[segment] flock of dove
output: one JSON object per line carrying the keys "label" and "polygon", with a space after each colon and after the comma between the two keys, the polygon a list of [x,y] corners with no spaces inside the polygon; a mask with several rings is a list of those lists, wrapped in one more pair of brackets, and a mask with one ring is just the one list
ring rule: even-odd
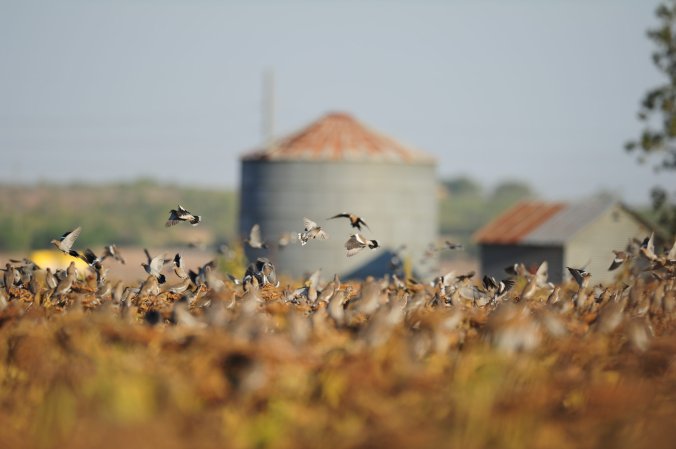
{"label": "flock of dove", "polygon": [[[635,242],[624,251],[615,251],[609,270],[615,270],[630,260],[637,260],[632,269],[640,269],[643,276],[637,276],[633,285],[618,287],[589,286],[591,274],[581,268],[567,267],[578,287],[576,291],[563,289],[548,282],[548,269],[546,261],[532,275],[522,263],[505,268],[508,277],[499,281],[486,275],[479,284],[473,282],[474,273],[458,274],[451,272],[424,283],[414,279],[403,279],[402,273],[394,273],[381,279],[368,278],[362,283],[343,285],[336,274],[330,282],[322,283],[320,269],[309,276],[300,287],[293,288],[289,285],[281,291],[275,268],[267,257],[259,257],[249,265],[242,280],[228,273],[226,280],[221,279],[214,261],[187,271],[179,252],[172,258],[161,255],[152,255],[144,249],[147,261],[142,264],[147,276],[138,286],[110,282],[102,262],[109,259],[125,264],[124,259],[115,245],[106,245],[100,258],[90,248],[80,252],[72,249],[82,229],[78,227],[51,241],[59,251],[86,262],[91,269],[82,282],[74,261],[64,270],[42,269],[29,259],[9,261],[5,266],[0,308],[6,308],[22,289],[33,295],[35,304],[49,304],[66,308],[77,299],[94,308],[109,301],[122,314],[131,309],[142,310],[146,321],[205,326],[216,321],[215,316],[226,316],[219,309],[249,315],[267,303],[270,298],[290,306],[302,306],[307,316],[326,316],[338,327],[358,324],[368,329],[363,334],[382,339],[386,329],[392,329],[415,311],[437,308],[456,312],[472,310],[505,311],[527,317],[515,321],[533,320],[534,326],[517,326],[518,332],[510,333],[509,343],[501,343],[515,351],[528,347],[539,338],[525,336],[530,328],[559,335],[564,329],[562,318],[573,311],[581,315],[592,313],[594,323],[621,323],[623,319],[606,317],[613,313],[621,315],[630,308],[640,308],[644,316],[646,309],[658,307],[650,301],[635,305],[632,292],[645,287],[650,279],[664,281],[659,306],[671,313],[674,307],[674,274],[676,270],[676,244],[665,254],[656,253],[653,234],[641,242]],[[346,255],[350,257],[367,248],[376,249],[380,244],[363,236],[359,231],[368,224],[360,217],[350,213],[340,213],[328,219],[347,218],[351,227],[357,230],[345,243]],[[310,240],[328,238],[327,233],[313,220],[303,218],[304,230],[296,234],[296,240],[305,246]],[[167,227],[183,222],[197,226],[203,219],[180,206],[170,211]],[[269,246],[261,237],[260,226],[255,224],[244,242],[253,248],[265,249]],[[149,299],[160,297],[173,304],[172,311],[163,315],[149,305]],[[438,331],[460,325],[460,315],[452,314],[450,319],[437,321]],[[166,264],[172,266],[177,282],[167,284]],[[529,301],[541,297],[536,310],[529,310]],[[459,249],[462,245],[446,242],[445,248]],[[496,321],[501,324],[506,319],[496,312]],[[492,334],[501,332],[494,321]],[[647,325],[643,331],[646,335],[652,332]],[[282,239],[288,244],[293,238],[287,236]],[[228,280],[234,286],[226,290]]]}
{"label": "flock of dove", "polygon": [[[138,288],[125,287],[121,281],[114,286],[107,278],[108,269],[104,268],[102,262],[109,258],[124,264],[125,260],[115,244],[105,245],[101,258],[88,248],[81,252],[72,249],[82,230],[80,226],[49,242],[66,255],[83,260],[90,267],[96,278],[96,296],[100,298],[111,295],[116,302],[126,304],[130,296],[141,297],[160,294],[167,278],[162,272],[166,264],[172,264],[174,273],[180,281],[164,290],[172,294],[191,294],[195,296],[206,289],[218,291],[222,289],[225,283],[216,277],[214,260],[196,269],[185,271],[180,252],[169,260],[163,255],[151,256],[147,249],[143,249],[147,259],[142,265],[148,276]],[[13,288],[22,287],[28,290],[41,301],[49,298],[62,299],[71,291],[79,276],[75,263],[72,260],[67,269],[54,272],[48,267],[43,270],[30,259],[8,261],[4,270],[4,293],[1,304],[5,306]],[[270,284],[279,287],[274,267],[268,258],[261,257],[248,266],[244,277],[241,281],[230,274],[229,279],[236,285],[244,284],[247,289],[255,282],[256,288]],[[369,228],[362,218],[350,213],[340,213],[328,219],[346,218],[350,221],[350,225],[358,231],[350,236],[345,245],[347,258],[366,248],[373,249],[380,247],[378,241],[365,238],[360,232],[362,226]],[[304,246],[311,240],[318,239],[323,240],[328,239],[328,234],[314,221],[303,218],[304,230],[296,234],[286,233],[280,238],[279,246],[283,247],[296,241]],[[170,227],[184,221],[196,227],[202,220],[202,216],[193,214],[179,204],[177,208],[171,210],[165,226]],[[262,240],[259,224],[255,224],[251,229],[248,238],[243,242],[256,249],[268,249],[268,244]]]}
{"label": "flock of dove", "polygon": [[[78,227],[51,242],[59,251],[86,262],[88,268],[80,273],[74,261],[64,270],[43,269],[27,258],[6,262],[0,290],[0,332],[3,381],[32,387],[28,390],[15,387],[5,390],[0,418],[9,422],[5,434],[30,432],[44,421],[55,444],[68,445],[84,431],[61,420],[76,413],[96,435],[109,429],[108,416],[150,413],[144,404],[157,401],[158,419],[178,419],[158,426],[139,427],[156,440],[174,444],[167,434],[194,448],[197,441],[240,442],[233,447],[297,447],[315,447],[329,435],[338,447],[419,447],[446,447],[454,440],[461,447],[523,447],[506,437],[530,438],[570,424],[563,417],[589,410],[586,420],[574,421],[579,436],[607,435],[606,416],[611,413],[614,427],[660,425],[649,432],[667,441],[676,411],[655,404],[674,376],[673,316],[676,311],[676,245],[664,249],[652,235],[608,256],[618,281],[607,285],[593,284],[593,276],[582,267],[568,267],[572,280],[556,285],[549,282],[547,262],[531,269],[518,261],[506,268],[504,278],[451,272],[424,281],[405,276],[398,268],[380,278],[343,281],[336,275],[318,270],[301,280],[279,279],[272,261],[261,256],[248,265],[242,278],[224,272],[216,260],[197,267],[186,267],[179,252],[172,257],[145,251],[144,280],[132,282],[110,280],[114,265],[127,263],[116,245],[107,245],[99,256],[92,249],[77,250]],[[382,246],[361,234],[364,219],[345,212],[326,219],[347,218],[355,231],[345,243],[346,257]],[[329,236],[319,224],[305,217],[302,232],[288,233],[278,243],[318,244]],[[203,219],[180,206],[171,212],[165,226],[201,223]],[[166,392],[161,400],[139,388],[138,372],[161,385],[150,390]],[[252,248],[268,248],[256,224],[244,242]],[[99,421],[92,420],[107,398],[114,401]],[[459,250],[461,245],[447,242],[430,250]],[[138,395],[131,410],[115,404]],[[550,423],[537,429],[530,425],[533,419]],[[652,393],[639,396],[631,392],[640,387]],[[487,377],[496,366],[506,367],[495,376]],[[525,431],[517,434],[498,430],[506,427]],[[613,381],[611,394],[599,388]],[[66,424],[80,431],[63,434]],[[569,439],[567,447],[587,447]],[[552,438],[571,435],[565,428]],[[617,376],[640,381],[616,382]],[[635,405],[645,412],[627,413]],[[548,413],[531,412],[546,405]],[[514,397],[513,406],[499,402]],[[519,408],[525,397],[532,405]],[[495,360],[513,360],[507,366]],[[189,406],[179,398],[190,396]]]}
{"label": "flock of dove", "polygon": [[[344,218],[348,218],[352,227],[357,229],[357,233],[351,235],[345,244],[346,254],[349,258],[365,248],[374,249],[380,246],[379,241],[366,239],[360,232],[362,226],[369,227],[362,218],[354,214],[348,213],[340,213],[328,219]],[[281,235],[277,245],[281,248],[285,247],[289,244],[298,241],[304,246],[311,240],[317,239],[324,240],[328,239],[328,235],[325,230],[314,221],[305,217],[303,219],[304,228],[303,232],[296,233],[286,232]],[[249,237],[245,241],[251,248],[260,249],[268,249],[268,244],[262,240],[260,226],[254,223],[249,233]]]}

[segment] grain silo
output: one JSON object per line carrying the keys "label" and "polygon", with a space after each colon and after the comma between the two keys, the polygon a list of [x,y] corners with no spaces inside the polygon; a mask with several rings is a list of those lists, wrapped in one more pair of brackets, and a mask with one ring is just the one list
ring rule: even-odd
{"label": "grain silo", "polygon": [[[436,161],[431,156],[405,146],[391,138],[370,129],[348,114],[331,112],[298,132],[277,140],[266,149],[245,154],[242,158],[239,231],[245,236],[253,224],[259,223],[264,239],[270,243],[269,255],[280,273],[296,277],[318,268],[328,277],[336,273],[344,277],[362,277],[368,274],[381,275],[390,271],[390,258],[404,245],[403,255],[418,275],[425,275],[435,268],[435,259],[423,256],[429,244],[437,239]],[[364,218],[371,229],[362,229],[366,238],[378,240],[383,247],[372,251],[366,250],[350,258],[346,257],[344,244],[353,231],[346,219],[326,220],[340,212],[352,212]],[[330,239],[323,241],[311,241],[306,245],[294,244],[279,250],[276,243],[281,234],[288,231],[299,232],[303,227],[303,216],[314,220],[328,232]],[[247,256],[251,259],[264,253],[247,248]]]}

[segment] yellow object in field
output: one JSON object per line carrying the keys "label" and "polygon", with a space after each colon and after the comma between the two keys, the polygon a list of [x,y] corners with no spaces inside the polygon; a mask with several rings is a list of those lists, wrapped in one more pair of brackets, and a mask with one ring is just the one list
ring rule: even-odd
{"label": "yellow object in field", "polygon": [[49,267],[53,270],[60,269],[66,269],[72,260],[74,262],[79,271],[86,270],[88,266],[86,262],[81,259],[53,250],[35,250],[30,255],[30,259],[40,267],[44,269]]}

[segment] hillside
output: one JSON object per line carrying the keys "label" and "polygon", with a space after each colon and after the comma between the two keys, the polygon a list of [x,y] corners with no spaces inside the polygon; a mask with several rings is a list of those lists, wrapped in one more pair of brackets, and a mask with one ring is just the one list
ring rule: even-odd
{"label": "hillside", "polygon": [[[78,241],[82,246],[93,246],[111,243],[127,246],[143,245],[150,246],[161,246],[194,243],[208,244],[233,238],[237,215],[237,204],[236,193],[229,191],[201,189],[162,184],[147,180],[140,180],[132,183],[96,185],[56,185],[44,184],[33,186],[0,186],[0,250],[13,251],[44,247],[48,245],[50,240],[79,225],[83,227],[83,232]],[[168,232],[156,232],[164,226],[169,209],[176,208],[177,203],[205,217],[199,228],[180,227],[171,228]]]}

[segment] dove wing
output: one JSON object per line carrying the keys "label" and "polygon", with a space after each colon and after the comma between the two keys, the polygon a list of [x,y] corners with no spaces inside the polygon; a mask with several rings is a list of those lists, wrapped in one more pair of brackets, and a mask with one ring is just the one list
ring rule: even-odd
{"label": "dove wing", "polygon": [[164,260],[162,256],[157,256],[151,260],[149,264],[150,270],[150,274],[152,274],[156,276],[159,276],[160,272],[162,269],[164,264]]}
{"label": "dove wing", "polygon": [[318,227],[317,223],[305,217],[303,218],[304,226],[304,230],[307,232],[313,229]]}
{"label": "dove wing", "polygon": [[64,234],[61,241],[61,249],[67,252],[71,249],[75,241],[81,233],[81,227],[78,227],[73,230]]}
{"label": "dove wing", "polygon": [[263,243],[262,242],[260,227],[258,224],[254,224],[251,229],[250,232],[249,240],[252,245],[259,246]]}

